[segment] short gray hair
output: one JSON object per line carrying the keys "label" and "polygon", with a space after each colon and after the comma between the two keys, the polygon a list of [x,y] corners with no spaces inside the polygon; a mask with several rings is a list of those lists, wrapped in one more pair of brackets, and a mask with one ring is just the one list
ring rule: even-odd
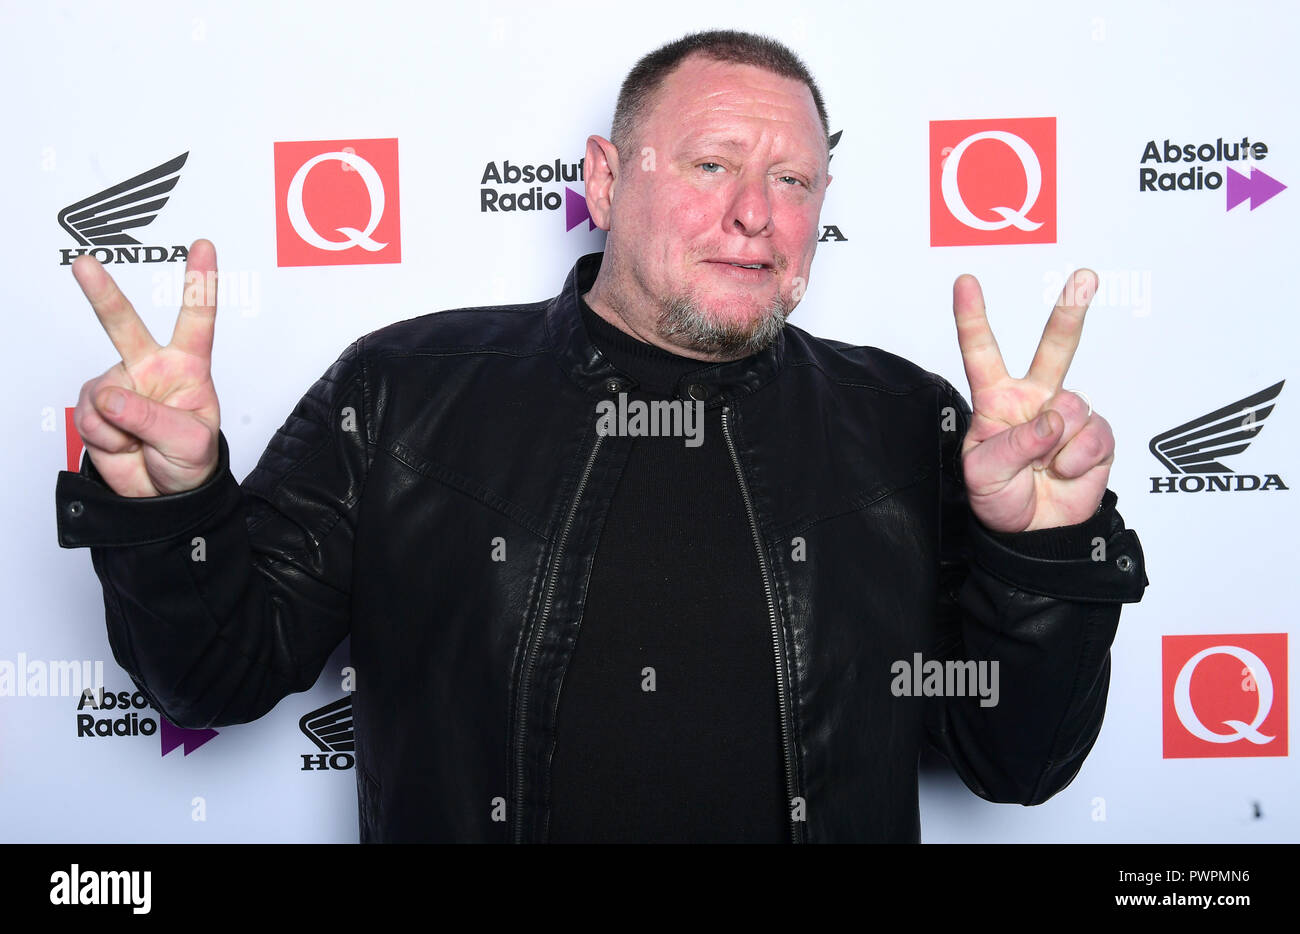
{"label": "short gray hair", "polygon": [[640,59],[624,80],[617,100],[610,140],[621,153],[631,142],[639,123],[652,106],[654,96],[666,78],[690,55],[701,55],[718,62],[756,66],[781,76],[800,81],[810,89],[824,133],[829,138],[829,122],[822,94],[804,63],[785,45],[768,37],[733,30],[715,30],[694,33],[663,46]]}

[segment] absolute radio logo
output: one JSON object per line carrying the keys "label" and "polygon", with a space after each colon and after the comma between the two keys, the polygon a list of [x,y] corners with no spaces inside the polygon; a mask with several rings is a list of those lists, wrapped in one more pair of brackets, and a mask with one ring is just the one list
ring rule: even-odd
{"label": "absolute radio logo", "polygon": [[399,263],[401,259],[398,139],[386,139],[279,142],[274,144],[277,252],[277,263],[279,267]]}
{"label": "absolute radio logo", "polygon": [[[1158,143],[1155,139],[1146,141],[1139,166],[1139,192],[1211,191],[1225,189],[1227,211],[1244,202],[1249,202],[1251,212],[1286,189],[1285,185],[1252,164],[1265,160],[1269,154],[1267,143],[1245,137],[1227,142],[1221,136],[1214,142],[1190,143],[1184,144],[1167,138]],[[1228,163],[1239,163],[1240,171]]]}
{"label": "absolute radio logo", "polygon": [[169,246],[143,245],[128,232],[150,225],[168,201],[188,157],[186,152],[64,208],[57,216],[58,223],[79,246],[74,249],[60,249],[61,265],[70,265],[77,256],[89,253],[102,263],[154,263],[186,261],[188,253],[187,247],[180,245]]}
{"label": "absolute radio logo", "polygon": [[1287,678],[1287,633],[1262,634],[1194,635],[1163,636],[1163,758],[1184,758],[1284,756],[1288,755]]}
{"label": "absolute radio logo", "polygon": [[193,730],[177,727],[161,715],[142,691],[105,692],[102,687],[97,692],[89,688],[84,689],[78,701],[76,735],[80,738],[104,738],[160,735],[162,757],[175,749],[182,746],[185,757],[220,734],[214,729]]}
{"label": "absolute radio logo", "polygon": [[1267,388],[1168,430],[1152,438],[1149,443],[1150,452],[1172,475],[1165,477],[1152,477],[1151,493],[1268,491],[1290,489],[1278,474],[1269,473],[1263,476],[1235,471],[1222,461],[1246,451],[1259,436],[1264,422],[1272,413],[1285,381],[1280,381]]}
{"label": "absolute radio logo", "polygon": [[584,181],[583,158],[568,163],[557,157],[548,162],[537,163],[513,162],[509,159],[485,163],[480,181],[480,211],[484,213],[557,212],[564,208],[565,230],[570,231],[585,222],[588,230],[594,230],[596,226],[587,209],[584,193],[567,186],[565,182],[580,183]]}
{"label": "absolute radio logo", "polygon": [[930,121],[930,220],[931,246],[948,246],[1055,243],[1057,235],[1056,178],[1056,119],[1032,118]]}

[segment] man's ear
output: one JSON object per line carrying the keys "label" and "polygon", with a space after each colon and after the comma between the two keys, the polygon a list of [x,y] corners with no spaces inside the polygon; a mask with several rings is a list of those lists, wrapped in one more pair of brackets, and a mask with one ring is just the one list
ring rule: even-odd
{"label": "man's ear", "polygon": [[609,140],[597,135],[588,137],[584,162],[585,195],[588,210],[593,221],[601,230],[610,231],[610,225],[612,201],[619,174],[619,153]]}

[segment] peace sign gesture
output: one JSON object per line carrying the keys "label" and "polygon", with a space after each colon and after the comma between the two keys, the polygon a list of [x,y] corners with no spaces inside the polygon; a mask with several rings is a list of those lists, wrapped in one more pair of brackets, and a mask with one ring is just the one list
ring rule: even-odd
{"label": "peace sign gesture", "polygon": [[1076,394],[1061,387],[1080,338],[1085,314],[1098,282],[1093,271],[1080,268],[1068,280],[1051,313],[1028,373],[1021,379],[1010,378],[988,322],[981,288],[974,276],[961,275],[954,284],[954,313],[964,366],[971,392],[972,419],[962,447],[963,469],[970,505],[979,522],[998,532],[1015,532],[1078,524],[1095,514],[1106,488],[1115,445],[1110,425]]}
{"label": "peace sign gesture", "polygon": [[211,476],[218,462],[219,405],[209,372],[216,313],[216,250],[208,240],[198,240],[191,246],[187,260],[184,297],[170,344],[162,347],[155,341],[128,300],[96,259],[82,255],[72,262],[73,274],[122,360],[82,387],[73,422],[97,471],[116,494],[131,497],[147,497],[181,492],[199,486]]}

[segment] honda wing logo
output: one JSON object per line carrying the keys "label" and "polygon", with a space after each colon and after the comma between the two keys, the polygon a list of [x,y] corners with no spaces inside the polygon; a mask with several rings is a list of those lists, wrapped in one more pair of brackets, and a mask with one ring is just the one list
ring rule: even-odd
{"label": "honda wing logo", "polygon": [[125,262],[166,262],[187,260],[187,249],[182,246],[144,246],[127,231],[148,226],[167,203],[190,153],[186,152],[149,170],[103,190],[63,209],[57,216],[58,223],[78,243],[79,249],[61,249],[62,265],[70,265],[76,256],[89,253],[102,263]]}
{"label": "honda wing logo", "polygon": [[1152,493],[1169,492],[1284,490],[1289,489],[1277,474],[1266,474],[1262,481],[1259,475],[1238,473],[1222,461],[1228,458],[1243,453],[1259,435],[1264,421],[1274,410],[1274,402],[1284,385],[1283,380],[1249,396],[1157,435],[1148,443],[1151,454],[1175,477],[1152,477]]}
{"label": "honda wing logo", "polygon": [[149,225],[168,200],[168,194],[180,180],[179,172],[188,157],[187,152],[134,177],[113,186],[65,208],[58,215],[58,223],[82,246],[131,245],[140,243],[124,231]]}
{"label": "honda wing logo", "polygon": [[1231,469],[1218,462],[1219,458],[1244,452],[1258,435],[1264,421],[1274,409],[1272,402],[1280,393],[1285,381],[1280,381],[1266,389],[1154,437],[1150,443],[1151,453],[1172,473],[1233,473]]}
{"label": "honda wing logo", "polygon": [[345,696],[339,700],[312,711],[302,717],[299,724],[301,732],[317,746],[321,753],[313,755],[302,755],[302,770],[345,770],[353,767],[355,750],[351,696]]}

